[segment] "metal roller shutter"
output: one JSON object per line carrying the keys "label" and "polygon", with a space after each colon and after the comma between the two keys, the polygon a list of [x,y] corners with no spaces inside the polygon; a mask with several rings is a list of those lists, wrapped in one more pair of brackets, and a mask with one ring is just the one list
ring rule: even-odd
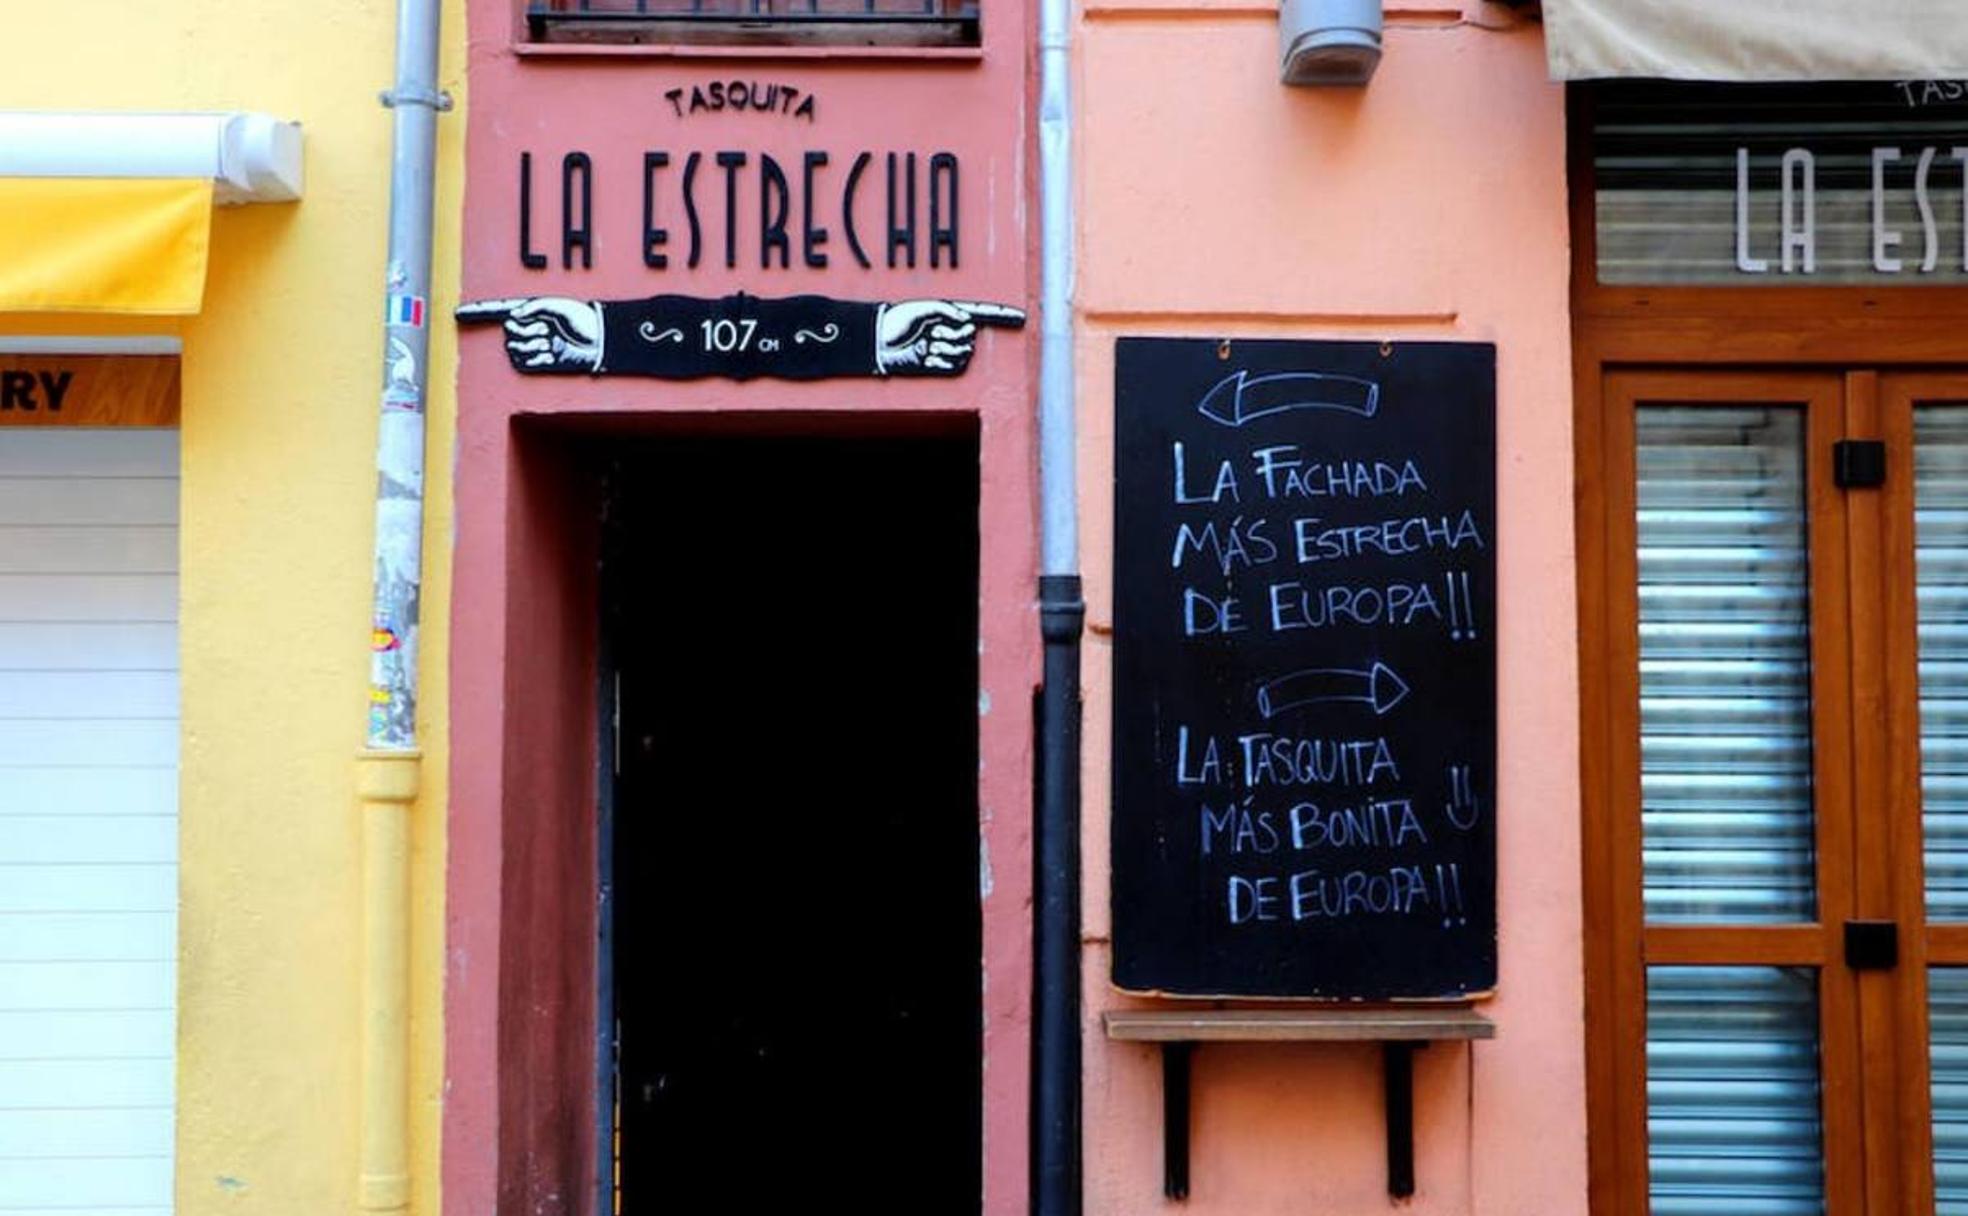
{"label": "metal roller shutter", "polygon": [[47,428],[0,431],[0,1215],[33,1216],[84,1211],[103,1216],[167,1213],[172,1207],[177,869],[178,650],[178,435],[176,430]]}
{"label": "metal roller shutter", "polygon": [[[1801,410],[1784,408],[1660,405],[1637,411],[1636,433],[1644,906],[1650,924],[1797,923],[1815,915],[1810,686],[1809,561]],[[1809,1216],[1823,1209],[1815,977],[1809,972],[1760,967],[1654,966],[1647,971],[1647,1081],[1650,1199],[1652,1216],[1693,1216],[1724,1211],[1749,1216]]]}

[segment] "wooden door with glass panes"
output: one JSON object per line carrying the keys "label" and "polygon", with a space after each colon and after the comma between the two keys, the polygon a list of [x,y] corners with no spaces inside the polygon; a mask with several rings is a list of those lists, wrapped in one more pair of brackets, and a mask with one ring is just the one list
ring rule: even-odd
{"label": "wooden door with glass panes", "polygon": [[1886,707],[1886,762],[1880,804],[1891,909],[1902,936],[1891,1017],[1902,1074],[1897,1095],[1905,1211],[1968,1214],[1968,372],[1879,375],[1873,422],[1890,470],[1882,497],[1882,698]]}
{"label": "wooden door with glass panes", "polygon": [[1968,374],[1835,369],[1607,371],[1594,435],[1598,467],[1582,469],[1581,552],[1597,571],[1582,582],[1590,628],[1586,669],[1589,731],[1587,865],[1596,1171],[1599,1208],[1633,1216],[1968,1213]]}

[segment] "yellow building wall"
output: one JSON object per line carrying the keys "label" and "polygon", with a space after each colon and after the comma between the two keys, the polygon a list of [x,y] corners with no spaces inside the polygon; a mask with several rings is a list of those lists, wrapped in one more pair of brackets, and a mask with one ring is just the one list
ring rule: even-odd
{"label": "yellow building wall", "polygon": [[[363,739],[391,119],[376,97],[393,78],[395,0],[93,0],[20,6],[10,13],[8,68],[0,77],[0,110],[258,111],[304,124],[307,190],[301,203],[217,209],[205,309],[194,318],[141,320],[0,314],[5,335],[175,333],[184,340],[181,632],[183,693],[177,1182],[179,1213],[315,1214],[356,1209],[360,859],[353,758]],[[441,117],[434,263],[422,662],[423,793],[413,814],[411,1075],[412,1211],[436,1213],[442,1060],[446,670],[455,403],[455,328],[439,321],[456,305],[463,122],[456,110]],[[464,0],[445,2],[442,84],[463,105]]]}

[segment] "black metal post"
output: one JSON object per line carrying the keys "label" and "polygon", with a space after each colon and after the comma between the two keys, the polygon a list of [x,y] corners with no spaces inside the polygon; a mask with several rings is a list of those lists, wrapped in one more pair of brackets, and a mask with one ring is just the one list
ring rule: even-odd
{"label": "black metal post", "polygon": [[1081,1034],[1079,837],[1081,737],[1080,645],[1084,616],[1080,579],[1075,575],[1045,575],[1039,579],[1039,602],[1043,643],[1043,679],[1036,720],[1038,783],[1034,836],[1035,858],[1032,1063],[1032,1213],[1036,1216],[1078,1216],[1081,1211]]}
{"label": "black metal post", "polygon": [[1415,1189],[1413,1135],[1413,1103],[1412,1082],[1414,1042],[1388,1041],[1383,1043],[1388,1187],[1389,1196],[1400,1198],[1412,1197]]}
{"label": "black metal post", "polygon": [[1190,1183],[1191,1067],[1195,1043],[1171,1040],[1162,1044],[1163,1080],[1164,1193],[1170,1200],[1183,1200],[1188,1197]]}

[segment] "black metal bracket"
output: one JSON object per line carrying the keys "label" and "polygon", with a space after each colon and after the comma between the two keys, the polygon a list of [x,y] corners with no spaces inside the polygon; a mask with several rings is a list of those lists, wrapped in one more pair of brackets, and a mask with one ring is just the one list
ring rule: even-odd
{"label": "black metal bracket", "polygon": [[1833,461],[1834,483],[1841,488],[1877,488],[1884,484],[1886,476],[1886,446],[1881,440],[1840,440],[1833,443]]}
{"label": "black metal bracket", "polygon": [[1426,1047],[1426,1042],[1404,1041],[1387,1041],[1382,1044],[1385,1106],[1388,1193],[1393,1198],[1410,1198],[1415,1192],[1413,1109],[1413,1053],[1419,1047]]}
{"label": "black metal bracket", "polygon": [[[1426,1041],[1390,1040],[1382,1042],[1388,1194],[1393,1198],[1407,1199],[1415,1193],[1413,1073],[1413,1055]],[[1163,1134],[1164,1196],[1171,1200],[1186,1200],[1190,1189],[1190,1153],[1193,1041],[1162,1041],[1163,1089]]]}
{"label": "black metal bracket", "polygon": [[1191,1066],[1195,1043],[1183,1041],[1172,1041],[1161,1044],[1163,1072],[1164,1193],[1171,1200],[1185,1200],[1189,1193],[1191,1085]]}
{"label": "black metal bracket", "polygon": [[1896,923],[1892,921],[1870,920],[1847,920],[1844,925],[1844,939],[1845,959],[1847,966],[1855,970],[1889,970],[1896,966],[1898,959]]}
{"label": "black metal bracket", "polygon": [[1163,1071],[1163,1191],[1168,1200],[1186,1200],[1191,1184],[1192,1067],[1195,1050],[1201,1042],[1325,1042],[1378,1045],[1382,1058],[1388,1194],[1395,1199],[1409,1198],[1416,1192],[1414,1141],[1413,1053],[1430,1042],[1486,1040],[1495,1037],[1495,1025],[1471,1008],[1456,1006],[1398,1008],[1330,1007],[1251,1009],[1160,1008],[1108,1010],[1103,1017],[1109,1039],[1156,1044],[1160,1048]]}

